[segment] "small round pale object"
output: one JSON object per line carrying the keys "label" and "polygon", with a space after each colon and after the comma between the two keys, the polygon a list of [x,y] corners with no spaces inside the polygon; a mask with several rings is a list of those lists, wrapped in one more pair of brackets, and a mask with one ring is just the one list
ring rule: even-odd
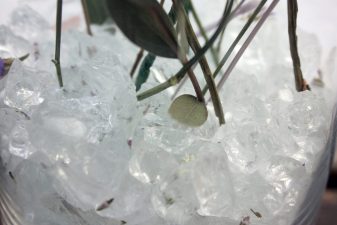
{"label": "small round pale object", "polygon": [[207,119],[208,115],[207,107],[206,106],[204,102],[200,102],[195,96],[187,94],[178,97],[174,100],[169,109],[169,113],[172,117],[172,118],[185,125],[192,127],[198,127],[204,124]]}

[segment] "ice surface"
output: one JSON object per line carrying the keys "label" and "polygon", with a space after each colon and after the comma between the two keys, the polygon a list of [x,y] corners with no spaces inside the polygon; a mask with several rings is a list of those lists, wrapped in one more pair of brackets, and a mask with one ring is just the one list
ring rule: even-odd
{"label": "ice surface", "polygon": [[[64,89],[58,89],[54,66],[50,61],[53,56],[53,46],[52,32],[41,17],[29,8],[22,7],[12,15],[10,27],[0,26],[0,57],[20,56],[26,53],[32,54],[26,62],[15,60],[7,76],[0,81],[0,173],[2,187],[19,206],[18,212],[26,224],[43,225],[85,224],[140,225],[237,225],[244,220],[254,224],[290,225],[300,208],[308,189],[315,181],[313,175],[319,166],[328,134],[329,115],[331,110],[324,97],[327,92],[320,87],[314,87],[312,92],[297,93],[294,89],[292,70],[286,35],[274,27],[280,26],[275,17],[271,18],[252,44],[220,92],[226,119],[226,125],[219,127],[211,105],[208,105],[209,118],[201,128],[188,128],[172,120],[167,111],[173,89],[137,103],[134,85],[128,74],[138,49],[127,41],[115,26],[94,27],[94,37],[75,31],[63,32],[61,61],[64,84]],[[177,71],[180,67],[176,60],[158,59],[153,67],[149,81],[141,89],[146,90]],[[315,37],[303,33],[300,37],[305,40],[304,45],[310,47],[304,57],[304,73],[309,76],[317,70],[320,48]],[[230,24],[232,30],[239,30],[244,21],[239,19]],[[188,82],[180,93],[193,93]],[[201,78],[200,68],[196,68],[196,75]],[[215,10],[214,5],[208,4],[209,10]],[[228,31],[229,39],[235,36]]]}
{"label": "ice surface", "polygon": [[132,148],[135,153],[130,160],[129,167],[130,174],[140,181],[144,183],[156,183],[164,178],[175,170],[179,165],[176,159],[172,155],[160,148],[155,146],[152,146],[144,142],[137,145],[139,146]]}

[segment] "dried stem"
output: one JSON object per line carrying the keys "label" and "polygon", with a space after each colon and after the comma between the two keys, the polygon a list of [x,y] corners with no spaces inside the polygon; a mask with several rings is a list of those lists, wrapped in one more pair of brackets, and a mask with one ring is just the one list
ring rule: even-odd
{"label": "dried stem", "polygon": [[[191,81],[193,87],[196,94],[197,99],[201,102],[205,102],[204,95],[203,96],[202,91],[198,81],[192,69],[190,67],[187,71],[188,76]],[[182,57],[181,60],[182,64],[184,65],[188,63],[188,61],[186,57]]]}
{"label": "dried stem", "polygon": [[221,78],[217,86],[218,90],[220,90],[230,74],[245,51],[262,26],[280,0],[273,0],[273,1],[261,17],[260,19],[241,47],[240,49],[231,62],[229,66],[222,77]]}
{"label": "dried stem", "polygon": [[136,59],[130,72],[131,79],[133,77],[136,70],[137,70],[138,66],[140,63],[143,57],[144,51],[145,50],[141,48],[138,53]]}
{"label": "dried stem", "polygon": [[61,42],[61,37],[62,19],[62,9],[63,1],[61,0],[57,0],[57,6],[56,25],[56,34],[55,53],[55,59],[52,60],[52,61],[55,65],[58,79],[59,85],[61,88],[63,87],[62,74],[60,62],[60,52],[61,46],[60,48]]}
{"label": "dried stem", "polygon": [[85,19],[86,25],[87,34],[91,36],[93,35],[92,31],[90,26],[91,22],[89,14],[88,7],[86,0],[81,0],[83,11]]}
{"label": "dried stem", "polygon": [[300,59],[298,51],[297,40],[296,30],[297,26],[297,19],[298,7],[297,0],[288,0],[288,29],[290,48],[293,64],[296,88],[298,92],[304,91],[306,90],[310,90],[309,86],[304,79],[302,73]]}

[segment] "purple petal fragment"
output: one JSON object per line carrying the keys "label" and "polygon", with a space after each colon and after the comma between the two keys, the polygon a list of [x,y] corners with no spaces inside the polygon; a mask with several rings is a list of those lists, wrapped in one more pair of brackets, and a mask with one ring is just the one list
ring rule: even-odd
{"label": "purple petal fragment", "polygon": [[5,64],[4,60],[0,59],[0,80],[5,74]]}

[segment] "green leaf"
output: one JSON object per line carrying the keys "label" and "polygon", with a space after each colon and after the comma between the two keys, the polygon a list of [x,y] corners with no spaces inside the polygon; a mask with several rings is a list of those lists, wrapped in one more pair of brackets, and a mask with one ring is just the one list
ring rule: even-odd
{"label": "green leaf", "polygon": [[140,47],[150,52],[154,55],[171,58],[177,58],[178,46],[176,32],[169,18],[159,3],[155,0],[108,0],[107,3],[111,16],[123,33],[133,42]]}
{"label": "green leaf", "polygon": [[144,58],[144,59],[139,70],[139,73],[137,77],[135,85],[136,85],[136,91],[140,90],[141,86],[146,82],[148,78],[150,73],[150,69],[152,66],[156,58],[157,57],[150,53]]}
{"label": "green leaf", "polygon": [[100,24],[104,23],[109,16],[109,12],[107,11],[106,0],[85,0],[87,4],[87,7],[90,19],[90,22],[94,24]]}
{"label": "green leaf", "polygon": [[198,127],[205,123],[207,119],[208,115],[207,107],[206,107],[205,103],[198,101],[198,99],[194,96],[192,95],[186,94],[180,96],[174,100],[169,109],[169,113],[172,117],[172,118],[185,125],[193,127]]}

